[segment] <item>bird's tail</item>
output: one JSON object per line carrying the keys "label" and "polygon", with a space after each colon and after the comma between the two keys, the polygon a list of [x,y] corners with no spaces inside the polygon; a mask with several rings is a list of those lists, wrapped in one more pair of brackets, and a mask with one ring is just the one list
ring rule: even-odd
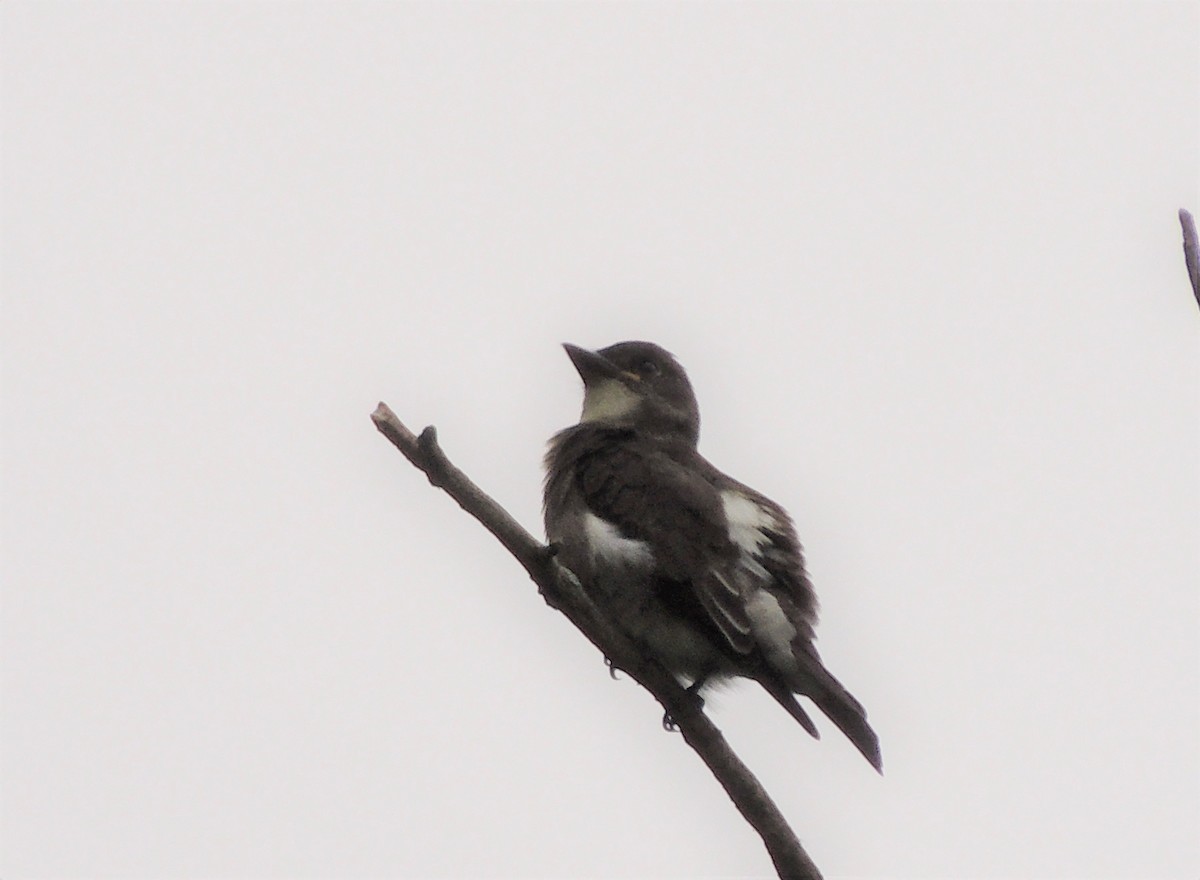
{"label": "bird's tail", "polygon": [[759,681],[773,698],[815,738],[820,738],[818,730],[808,715],[795,699],[794,691],[810,697],[826,716],[842,731],[878,772],[882,773],[882,762],[878,737],[868,723],[864,707],[824,667],[818,659],[809,655],[806,659],[802,685],[794,688],[775,675],[760,676]]}
{"label": "bird's tail", "polygon": [[773,675],[768,675],[760,678],[760,682],[772,697],[815,739],[820,739],[819,731],[812,720],[802,707],[797,703],[789,687]]}
{"label": "bird's tail", "polygon": [[816,663],[807,663],[805,687],[800,691],[810,697],[827,717],[841,730],[878,772],[882,774],[882,760],[878,737],[868,723],[864,708],[817,659]]}

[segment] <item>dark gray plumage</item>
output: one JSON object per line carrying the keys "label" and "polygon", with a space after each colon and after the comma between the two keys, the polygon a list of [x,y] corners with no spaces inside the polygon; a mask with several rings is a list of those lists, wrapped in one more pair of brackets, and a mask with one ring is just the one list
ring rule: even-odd
{"label": "dark gray plumage", "polygon": [[594,352],[570,345],[564,347],[584,381],[585,397],[580,423],[555,435],[547,452],[544,510],[548,539],[559,546],[559,557],[603,607],[666,668],[698,689],[713,681],[738,675],[756,680],[815,738],[818,730],[793,695],[806,695],[839,727],[877,770],[881,768],[879,744],[860,703],[825,669],[813,644],[817,602],[805,570],[801,548],[788,513],[769,499],[719,471],[698,453],[699,411],[690,382],[675,357],[651,342],[625,342]]}

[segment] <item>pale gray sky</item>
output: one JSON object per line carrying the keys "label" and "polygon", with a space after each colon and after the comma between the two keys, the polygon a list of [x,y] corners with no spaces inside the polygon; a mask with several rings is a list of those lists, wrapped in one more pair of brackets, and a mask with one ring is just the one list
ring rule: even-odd
{"label": "pale gray sky", "polygon": [[1196,3],[651,5],[149,4],[3,4],[3,549],[0,875],[6,878],[764,877],[771,869],[762,847],[682,740],[659,729],[660,708],[628,681],[611,682],[597,652],[541,601],[515,562],[377,435],[367,416],[381,398],[415,429],[434,422],[454,460],[540,535],[540,459],[546,438],[578,415],[579,382],[558,344],[652,339],[676,353],[691,373],[705,417],[701,449],[719,466],[784,503],[796,518],[824,610],[819,643],[829,665],[865,704],[884,744],[883,779],[831,728],[815,743],[751,683],[717,694],[709,710],[831,878],[1196,878],[1200,864],[1200,315],[1186,285],[1175,210],[1200,207],[1200,7]]}

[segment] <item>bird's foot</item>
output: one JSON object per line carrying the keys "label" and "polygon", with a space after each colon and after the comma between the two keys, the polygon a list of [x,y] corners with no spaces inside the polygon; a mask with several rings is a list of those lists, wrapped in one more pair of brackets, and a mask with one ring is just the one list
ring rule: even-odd
{"label": "bird's foot", "polygon": [[[705,704],[704,700],[700,695],[699,691],[703,686],[705,681],[702,677],[685,689],[685,694],[693,703],[694,708],[697,712],[702,711]],[[662,723],[663,729],[668,732],[678,732],[679,726],[669,712],[664,713]]]}

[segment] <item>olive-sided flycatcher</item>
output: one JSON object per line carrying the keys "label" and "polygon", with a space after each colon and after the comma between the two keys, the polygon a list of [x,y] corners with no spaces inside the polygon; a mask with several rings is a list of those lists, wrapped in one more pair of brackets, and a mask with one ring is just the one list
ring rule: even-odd
{"label": "olive-sided flycatcher", "polygon": [[718,470],[697,452],[700,411],[686,372],[670,353],[649,342],[623,342],[598,351],[564,345],[585,386],[580,423],[555,434],[547,452],[544,512],[548,540],[559,546],[559,560],[576,574],[587,591],[646,652],[698,693],[704,685],[734,676],[755,679],[815,738],[818,729],[793,695],[807,696],[851,741],[877,770],[881,770],[880,746],[861,705],[824,666],[813,644],[817,603],[791,519],[781,506]]}

